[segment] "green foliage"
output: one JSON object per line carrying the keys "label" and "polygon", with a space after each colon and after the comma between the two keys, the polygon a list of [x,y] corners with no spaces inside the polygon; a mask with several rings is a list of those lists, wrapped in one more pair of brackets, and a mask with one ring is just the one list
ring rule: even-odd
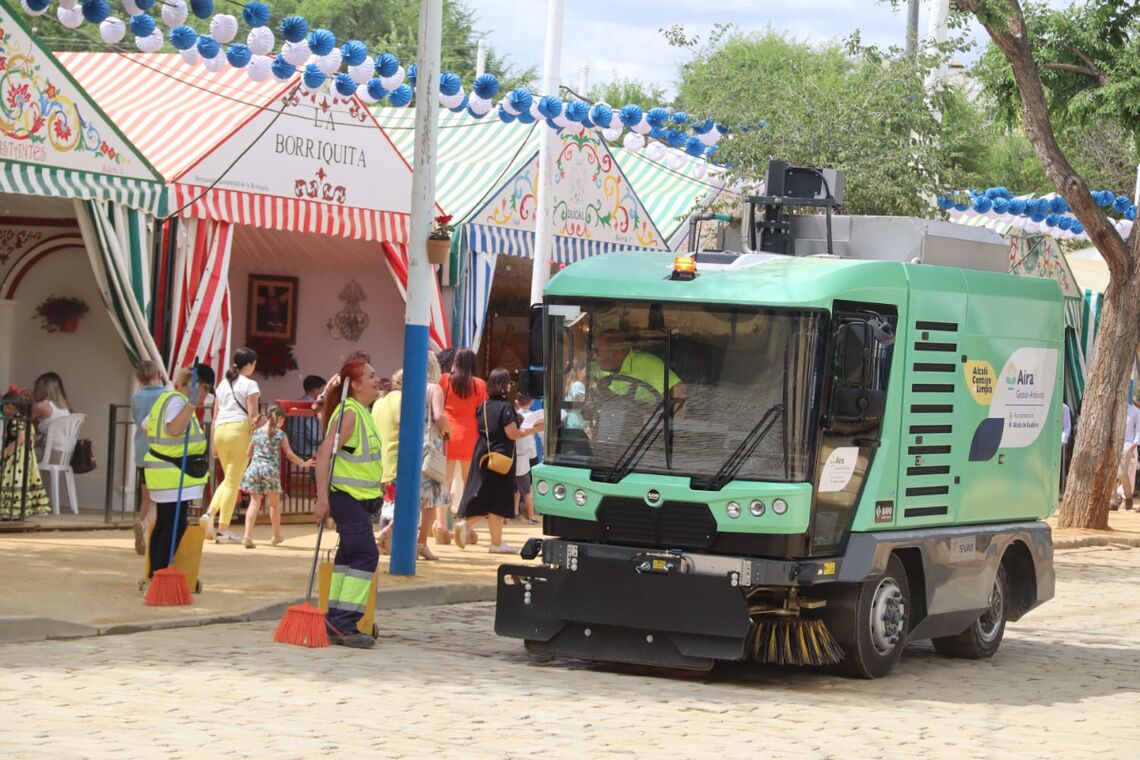
{"label": "green foliage", "polygon": [[716,158],[729,163],[734,174],[743,178],[761,178],[771,157],[802,165],[839,167],[848,173],[845,209],[852,213],[930,215],[932,198],[942,190],[986,183],[988,148],[992,129],[984,117],[953,82],[938,88],[928,96],[923,73],[944,57],[939,51],[922,50],[915,61],[898,50],[863,46],[855,36],[845,44],[810,45],[769,30],[760,34],[733,33],[698,50],[693,60],[682,68],[677,106],[689,112],[716,119],[733,130],[731,137],[723,140]]}
{"label": "green foliage", "polygon": [[664,88],[654,83],[645,83],[633,78],[616,78],[604,84],[596,84],[590,88],[587,98],[593,102],[605,102],[616,108],[632,103],[640,106],[644,109],[660,106],[669,106],[669,99],[665,94]]}
{"label": "green foliage", "polygon": [[[1051,119],[1067,153],[1076,146],[1065,138],[1081,137],[1075,130],[1091,128],[1101,131],[1113,124],[1134,146],[1140,134],[1140,5],[1114,0],[1090,0],[1062,9],[1054,9],[1043,3],[1030,3],[1023,6],[1030,47],[1041,78]],[[987,47],[976,68],[975,75],[982,84],[984,93],[994,104],[997,118],[1014,127],[1020,123],[1021,100],[1010,66],[1003,53],[992,42]],[[1086,167],[1111,174],[1111,167]]]}

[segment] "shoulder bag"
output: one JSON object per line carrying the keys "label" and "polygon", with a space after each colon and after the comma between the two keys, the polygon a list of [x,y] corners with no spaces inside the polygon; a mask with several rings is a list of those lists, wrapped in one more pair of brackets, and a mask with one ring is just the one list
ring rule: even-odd
{"label": "shoulder bag", "polygon": [[489,433],[489,426],[487,416],[487,407],[489,400],[483,403],[483,412],[485,427],[484,434],[487,440],[488,453],[483,456],[480,460],[480,466],[485,466],[487,470],[502,475],[507,475],[511,470],[515,457],[492,451]]}
{"label": "shoulder bag", "polygon": [[422,476],[443,484],[446,480],[447,459],[443,448],[443,443],[433,418],[432,411],[432,395],[430,392],[425,411],[425,427],[422,466]]}
{"label": "shoulder bag", "polygon": [[74,474],[82,474],[94,471],[97,467],[93,448],[92,440],[83,438],[85,439],[78,439],[71,458],[71,467]]}

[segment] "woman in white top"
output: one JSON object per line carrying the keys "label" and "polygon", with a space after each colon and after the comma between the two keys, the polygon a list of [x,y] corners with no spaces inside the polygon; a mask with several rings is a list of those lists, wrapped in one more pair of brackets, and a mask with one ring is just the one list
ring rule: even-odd
{"label": "woman in white top", "polygon": [[42,459],[48,425],[54,420],[72,413],[60,376],[54,372],[47,372],[36,378],[33,385],[33,397],[32,418],[37,430],[35,447],[37,455]]}
{"label": "woman in white top", "polygon": [[[217,542],[239,543],[241,539],[230,532],[229,528],[235,508],[241,479],[249,463],[248,452],[253,429],[258,426],[260,389],[257,383],[250,378],[256,367],[257,354],[247,346],[235,350],[232,365],[216,389],[212,419],[213,429],[213,453],[222,465],[224,477],[214,493],[208,509],[200,519],[200,523]],[[219,524],[216,532],[213,523],[215,514],[219,516]]]}

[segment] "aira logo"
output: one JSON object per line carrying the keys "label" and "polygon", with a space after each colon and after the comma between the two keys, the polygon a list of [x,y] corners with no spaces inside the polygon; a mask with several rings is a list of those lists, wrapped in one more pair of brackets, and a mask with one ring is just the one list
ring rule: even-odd
{"label": "aira logo", "polygon": [[[1034,385],[1034,374],[1023,370],[1019,370],[1014,374],[1005,373],[1004,378],[1007,385],[1011,387],[1019,385]],[[1012,371],[1012,366],[1009,371]]]}

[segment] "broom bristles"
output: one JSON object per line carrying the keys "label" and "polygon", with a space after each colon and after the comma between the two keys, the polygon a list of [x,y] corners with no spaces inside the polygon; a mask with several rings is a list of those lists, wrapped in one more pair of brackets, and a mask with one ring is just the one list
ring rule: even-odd
{"label": "broom bristles", "polygon": [[822,620],[798,618],[770,620],[755,623],[752,650],[754,660],[770,664],[800,666],[821,666],[835,664],[843,660],[843,651]]}
{"label": "broom bristles", "polygon": [[192,597],[189,590],[185,574],[180,570],[170,567],[154,571],[145,599],[145,604],[151,606],[177,606],[188,605],[192,603]]}
{"label": "broom bristles", "polygon": [[288,607],[274,634],[274,642],[292,644],[312,648],[329,647],[329,641],[324,614],[307,602]]}

